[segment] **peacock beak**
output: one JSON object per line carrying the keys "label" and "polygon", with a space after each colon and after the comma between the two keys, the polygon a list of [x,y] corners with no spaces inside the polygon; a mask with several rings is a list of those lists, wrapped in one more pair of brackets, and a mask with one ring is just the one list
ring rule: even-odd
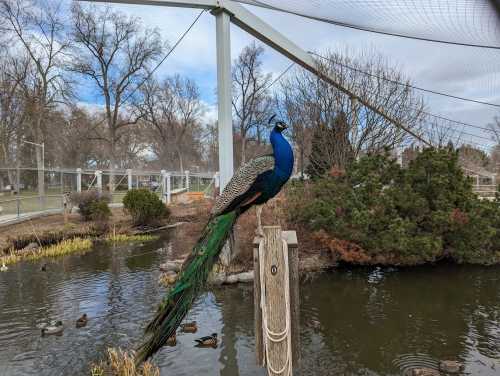
{"label": "peacock beak", "polygon": [[286,123],[281,121],[278,121],[276,124],[282,131],[287,129],[288,127]]}

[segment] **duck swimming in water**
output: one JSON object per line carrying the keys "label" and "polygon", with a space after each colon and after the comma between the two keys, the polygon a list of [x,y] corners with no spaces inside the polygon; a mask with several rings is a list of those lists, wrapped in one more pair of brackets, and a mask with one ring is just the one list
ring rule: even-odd
{"label": "duck swimming in water", "polygon": [[176,344],[176,334],[174,334],[170,337],[169,337],[166,343],[167,346],[171,346],[172,347],[176,346],[177,342]]}
{"label": "duck swimming in water", "polygon": [[3,272],[7,271],[8,269],[8,267],[4,264],[6,263],[2,262],[2,266],[0,267],[0,271]]}
{"label": "duck swimming in water", "polygon": [[41,332],[42,336],[49,335],[61,335],[64,329],[62,321],[58,321],[53,325],[47,326],[41,329]]}
{"label": "duck swimming in water", "polygon": [[213,333],[212,335],[199,338],[194,341],[197,342],[197,347],[217,347],[217,341],[218,343],[217,337],[217,333]]}
{"label": "duck swimming in water", "polygon": [[86,326],[88,322],[88,317],[86,313],[84,313],[81,317],[77,319],[76,324],[76,328],[81,328]]}
{"label": "duck swimming in water", "polygon": [[188,333],[196,333],[197,331],[197,325],[196,321],[191,322],[185,323],[180,325],[181,331],[181,332]]}

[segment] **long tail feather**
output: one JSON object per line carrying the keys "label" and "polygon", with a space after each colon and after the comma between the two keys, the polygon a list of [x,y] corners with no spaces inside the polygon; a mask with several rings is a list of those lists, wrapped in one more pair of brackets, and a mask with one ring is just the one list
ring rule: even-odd
{"label": "long tail feather", "polygon": [[146,333],[150,335],[138,350],[136,360],[138,364],[146,360],[158,351],[175,332],[205,285],[209,275],[222,249],[239,214],[237,210],[211,219],[206,226],[200,238],[189,256],[184,263],[176,283],[159,305],[158,312],[146,328]]}

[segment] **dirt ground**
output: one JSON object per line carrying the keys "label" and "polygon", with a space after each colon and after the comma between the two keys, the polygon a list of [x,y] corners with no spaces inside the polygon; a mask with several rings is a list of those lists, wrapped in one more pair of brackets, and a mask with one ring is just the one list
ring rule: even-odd
{"label": "dirt ground", "polygon": [[[172,236],[173,247],[176,257],[183,258],[191,251],[209,218],[212,201],[205,200],[186,204],[177,204],[170,206],[171,216],[161,225],[183,223],[173,229]],[[264,206],[262,218],[263,225],[281,225],[284,230],[296,230],[299,243],[299,254],[302,269],[313,270],[332,266],[336,263],[329,251],[320,245],[311,234],[285,222],[280,200],[276,199]],[[94,224],[82,221],[78,213],[69,215],[66,225],[62,214],[56,214],[26,221],[18,224],[0,227],[0,249],[5,249],[11,240],[16,238],[34,234],[40,236],[47,232],[62,231],[79,231],[84,232]],[[236,258],[234,264],[234,271],[250,270],[253,266],[253,240],[256,228],[256,217],[255,210],[251,209],[240,217],[235,227]],[[130,218],[121,208],[113,208],[109,228],[117,233],[129,233],[134,231]]]}
{"label": "dirt ground", "polygon": [[[281,203],[279,199],[275,199],[263,207],[262,218],[262,225],[280,225],[283,230],[296,230],[299,245],[300,269],[307,271],[315,271],[320,269],[333,267],[336,263],[336,259],[328,249],[319,243],[311,233],[286,222]],[[208,219],[212,204],[208,200],[200,203],[174,207],[172,211],[174,222],[186,221],[183,225],[176,228],[172,237],[173,247],[176,251],[176,257],[183,258],[188,254],[198,239]],[[253,269],[253,241],[256,230],[256,211],[251,209],[239,218],[234,228],[236,257],[230,270],[232,272],[239,272]]]}

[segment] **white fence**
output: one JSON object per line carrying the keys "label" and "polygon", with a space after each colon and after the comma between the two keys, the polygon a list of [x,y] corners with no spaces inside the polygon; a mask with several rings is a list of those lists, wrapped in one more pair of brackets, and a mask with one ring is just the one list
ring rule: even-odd
{"label": "white fence", "polygon": [[37,169],[29,168],[0,168],[0,224],[19,220],[23,218],[44,215],[62,210],[64,197],[67,193],[91,190],[96,190],[100,192],[107,192],[111,195],[113,204],[119,204],[128,190],[146,188],[158,194],[165,203],[170,204],[173,195],[190,191],[207,192],[218,186],[218,173],[169,172],[165,170],[157,171],[135,170],[131,169],[119,170],[61,169],[45,169],[41,180]]}

